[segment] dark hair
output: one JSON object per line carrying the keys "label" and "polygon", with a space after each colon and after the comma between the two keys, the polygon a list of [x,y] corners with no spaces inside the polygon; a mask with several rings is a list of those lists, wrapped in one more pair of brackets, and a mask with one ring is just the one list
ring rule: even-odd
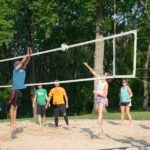
{"label": "dark hair", "polygon": [[122,79],[120,83],[120,86],[123,87],[123,82],[125,81],[127,84],[127,80],[123,79]]}
{"label": "dark hair", "polygon": [[[104,76],[107,77],[111,75],[110,73],[106,72],[104,72]],[[108,78],[105,79],[108,83],[111,82],[112,79]]]}
{"label": "dark hair", "polygon": [[42,86],[42,84],[40,84],[36,86],[36,89],[39,89],[39,86]]}

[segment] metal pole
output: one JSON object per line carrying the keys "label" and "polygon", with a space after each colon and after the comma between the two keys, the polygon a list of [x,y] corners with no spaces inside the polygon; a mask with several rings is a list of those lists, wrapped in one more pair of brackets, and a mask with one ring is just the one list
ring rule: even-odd
{"label": "metal pole", "polygon": [[[116,40],[117,39],[113,38],[113,76],[117,75],[116,74],[116,68],[115,70],[116,64]],[[116,8],[116,0],[114,0],[114,36],[116,33],[116,27],[117,21]]]}
{"label": "metal pole", "polygon": [[116,6],[116,0],[114,0],[114,34],[116,34],[116,29],[117,19]]}

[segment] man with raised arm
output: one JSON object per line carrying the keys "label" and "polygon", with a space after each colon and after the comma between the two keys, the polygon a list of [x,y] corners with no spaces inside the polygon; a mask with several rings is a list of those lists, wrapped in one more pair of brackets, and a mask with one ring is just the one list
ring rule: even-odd
{"label": "man with raised arm", "polygon": [[32,49],[30,48],[28,48],[26,53],[21,61],[17,61],[14,63],[13,76],[12,81],[13,79],[11,94],[10,98],[8,102],[10,105],[10,121],[11,129],[12,131],[16,131],[16,122],[17,110],[22,98],[22,90],[26,88],[25,85],[26,72],[25,69],[30,60],[31,55],[32,53]]}

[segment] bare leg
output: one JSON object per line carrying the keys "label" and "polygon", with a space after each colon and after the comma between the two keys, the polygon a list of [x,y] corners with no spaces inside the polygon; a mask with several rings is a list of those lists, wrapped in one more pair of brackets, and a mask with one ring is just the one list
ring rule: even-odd
{"label": "bare leg", "polygon": [[17,112],[18,106],[16,106],[14,110],[14,115],[13,113],[14,117],[13,118],[14,130],[16,130],[16,122]]}
{"label": "bare leg", "polygon": [[130,125],[132,121],[132,117],[130,113],[130,106],[126,106],[126,112],[128,116],[129,121],[129,125]]}
{"label": "bare leg", "polygon": [[42,123],[45,124],[46,122],[46,115],[44,114],[42,118]]}
{"label": "bare leg", "polygon": [[16,130],[16,120],[17,110],[17,106],[15,106],[11,105],[10,110],[10,122],[11,130],[14,131]]}
{"label": "bare leg", "polygon": [[96,105],[96,110],[97,114],[99,110],[99,105],[97,103]]}
{"label": "bare leg", "polygon": [[41,123],[43,126],[44,120],[44,116],[41,116]]}
{"label": "bare leg", "polygon": [[13,121],[13,112],[14,106],[11,105],[10,108],[10,122],[11,130],[13,131],[14,130]]}
{"label": "bare leg", "polygon": [[103,117],[103,110],[104,106],[101,102],[99,105],[98,114],[98,121],[99,129],[98,134],[101,134],[103,131],[103,119],[102,121]]}
{"label": "bare leg", "polygon": [[[96,111],[98,115],[99,113],[99,104],[96,104]],[[97,124],[99,124],[99,121],[97,117]]]}
{"label": "bare leg", "polygon": [[121,116],[121,125],[125,124],[124,123],[124,116],[125,110],[125,106],[120,106]]}
{"label": "bare leg", "polygon": [[42,126],[42,120],[41,115],[38,115],[39,121],[39,125]]}

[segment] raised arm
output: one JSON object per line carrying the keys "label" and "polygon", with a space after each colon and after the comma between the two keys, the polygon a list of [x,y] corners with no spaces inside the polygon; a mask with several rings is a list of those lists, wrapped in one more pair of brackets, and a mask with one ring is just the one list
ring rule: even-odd
{"label": "raised arm", "polygon": [[30,60],[30,58],[32,54],[32,49],[30,48],[28,48],[27,52],[21,61],[16,67],[16,69],[22,68],[25,69],[27,65]]}
{"label": "raised arm", "polygon": [[32,53],[32,49],[29,47],[27,51],[29,52],[27,52],[28,54],[27,60],[25,62],[23,66],[24,70],[25,69],[31,58]]}
{"label": "raised arm", "polygon": [[101,75],[97,75],[99,74],[92,68],[87,64],[89,63],[84,62],[83,64],[86,66],[93,75],[99,78],[100,76]]}

